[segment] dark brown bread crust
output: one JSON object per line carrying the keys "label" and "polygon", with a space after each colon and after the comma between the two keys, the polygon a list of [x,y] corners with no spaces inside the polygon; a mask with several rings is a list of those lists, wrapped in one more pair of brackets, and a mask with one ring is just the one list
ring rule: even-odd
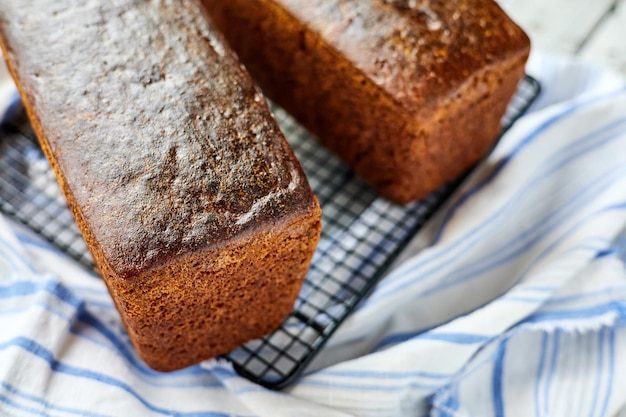
{"label": "dark brown bread crust", "polygon": [[454,179],[474,164],[491,148],[499,130],[500,120],[522,76],[529,49],[529,39],[492,0],[204,0],[217,25],[221,29],[265,92],[291,113],[378,191],[396,202],[405,203],[424,196],[445,182]]}
{"label": "dark brown bread crust", "polygon": [[198,0],[122,0],[114,2],[90,0],[33,0],[26,3],[0,0],[0,36],[5,58],[17,83],[37,134],[139,354],[156,370],[174,370],[226,352],[277,327],[291,309],[320,235],[320,209],[296,158],[272,118],[263,97],[210,22]]}

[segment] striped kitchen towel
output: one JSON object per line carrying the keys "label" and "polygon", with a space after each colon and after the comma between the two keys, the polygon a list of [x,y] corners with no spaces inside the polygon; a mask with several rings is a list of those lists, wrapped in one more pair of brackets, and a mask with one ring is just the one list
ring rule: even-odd
{"label": "striped kitchen towel", "polygon": [[[419,235],[372,294],[336,333],[302,378],[282,392],[271,392],[238,376],[227,362],[214,359],[176,373],[164,374],[152,371],[136,357],[102,281],[8,218],[0,216],[0,416],[446,416],[614,416],[626,405],[626,83],[609,72],[568,60],[534,54],[527,70],[542,82],[543,93],[530,111],[508,132],[490,156]],[[9,84],[1,84],[0,104],[6,108],[16,90]]]}

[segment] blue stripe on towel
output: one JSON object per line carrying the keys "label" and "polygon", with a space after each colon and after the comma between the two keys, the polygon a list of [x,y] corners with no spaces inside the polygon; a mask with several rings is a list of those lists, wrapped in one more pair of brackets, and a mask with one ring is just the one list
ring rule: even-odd
{"label": "blue stripe on towel", "polygon": [[0,386],[10,393],[14,395],[38,404],[42,406],[46,409],[63,412],[65,413],[74,414],[86,417],[107,417],[106,415],[93,413],[80,409],[73,408],[60,406],[52,404],[44,400],[37,396],[30,394],[24,392],[5,382],[0,381]]}
{"label": "blue stripe on towel", "polygon": [[504,364],[505,356],[508,340],[508,338],[504,338],[499,344],[496,353],[492,381],[492,393],[494,405],[494,417],[504,417],[505,413],[504,395],[503,391],[504,371]]}
{"label": "blue stripe on towel", "polygon": [[544,402],[543,397],[540,396],[540,388],[544,373],[546,364],[546,356],[548,344],[548,332],[541,332],[541,340],[538,366],[535,381],[534,388],[535,410],[535,416],[540,417],[544,415]]}
{"label": "blue stripe on towel", "polygon": [[6,342],[0,343],[0,352],[8,348],[17,346],[45,361],[52,371],[89,380],[118,388],[130,395],[138,401],[147,409],[156,413],[164,415],[175,415],[183,417],[225,417],[229,416],[228,414],[211,412],[179,412],[161,407],[155,405],[145,399],[130,386],[119,379],[90,370],[74,366],[66,365],[56,360],[51,352],[43,346],[31,339],[24,337],[18,337]]}

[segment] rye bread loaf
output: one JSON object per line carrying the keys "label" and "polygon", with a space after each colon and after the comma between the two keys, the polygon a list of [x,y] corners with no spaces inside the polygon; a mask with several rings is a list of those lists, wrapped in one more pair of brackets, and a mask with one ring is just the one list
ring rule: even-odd
{"label": "rye bread loaf", "polygon": [[529,37],[491,0],[204,0],[215,21],[266,94],[292,114],[325,145],[341,157],[354,171],[386,197],[402,204],[425,196],[445,182],[455,179],[482,158],[492,147],[499,133],[501,118],[522,77],[529,50]]}
{"label": "rye bread loaf", "polygon": [[299,164],[270,113],[262,95],[216,30],[198,0],[32,0],[26,1],[0,0],[0,38],[3,51],[41,144],[139,355],[154,369],[169,372],[227,352],[249,339],[257,338],[277,327],[292,309],[320,234],[320,209]]}

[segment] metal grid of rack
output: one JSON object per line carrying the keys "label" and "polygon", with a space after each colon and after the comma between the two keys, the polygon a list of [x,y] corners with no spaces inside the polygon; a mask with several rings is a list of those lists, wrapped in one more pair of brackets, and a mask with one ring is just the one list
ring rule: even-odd
{"label": "metal grid of rack", "polygon": [[[295,378],[316,355],[331,335],[375,284],[388,266],[415,233],[457,187],[461,180],[445,185],[424,199],[402,207],[391,203],[379,197],[336,158],[323,148],[301,127],[281,109],[274,107],[275,116],[298,157],[321,204],[323,225],[322,236],[309,271],[293,311],[278,330],[262,339],[249,342],[226,356],[242,376],[270,388],[282,388]],[[87,268],[94,268],[94,263],[68,209],[48,164],[37,144],[35,136],[23,112],[5,121],[0,128],[0,209],[34,230]],[[502,125],[505,132],[539,94],[540,86],[534,79],[526,76],[510,105]]]}

